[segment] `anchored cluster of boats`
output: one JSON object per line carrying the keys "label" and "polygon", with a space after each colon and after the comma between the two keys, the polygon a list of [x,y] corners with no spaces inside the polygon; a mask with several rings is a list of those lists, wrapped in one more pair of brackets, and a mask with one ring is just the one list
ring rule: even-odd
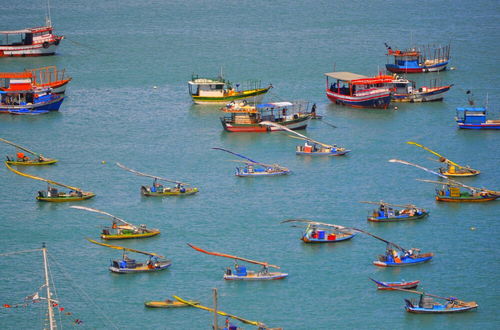
{"label": "anchored cluster of boats", "polygon": [[[279,131],[304,143],[295,147],[295,154],[302,156],[344,156],[351,151],[335,144],[320,142],[295,130],[305,129],[311,119],[322,119],[316,112],[316,105],[309,106],[308,102],[261,102],[273,86],[261,87],[258,81],[249,82],[246,86],[229,82],[221,75],[216,78],[204,78],[194,74],[188,83],[189,93],[196,104],[221,104],[224,116],[219,119],[225,131],[232,132],[270,132]],[[394,50],[387,45],[387,56],[394,60],[385,67],[391,73],[370,77],[348,72],[326,72],[326,95],[333,103],[358,108],[387,108],[391,102],[424,102],[441,100],[454,84],[441,85],[435,80],[428,86],[417,87],[415,82],[397,74],[436,72],[446,69],[449,60],[450,46],[435,48],[428,47]],[[0,113],[31,115],[57,111],[63,102],[66,85],[72,80],[52,66],[13,73],[0,73]],[[421,253],[420,248],[407,248],[361,229],[305,219],[285,219],[282,223],[304,226],[300,238],[305,244],[339,243],[353,239],[358,233],[365,234],[386,244],[385,251],[372,262],[379,267],[413,266],[433,260],[434,252]],[[478,176],[480,171],[454,162],[417,142],[407,142],[432,153],[443,166],[436,171],[403,160],[393,159],[388,161],[412,166],[437,176],[437,180],[420,180],[442,186],[436,191],[435,200],[443,202],[487,202],[500,198],[500,191],[470,186],[450,178]],[[21,171],[18,167],[50,165],[58,161],[0,137],[0,141],[17,148],[17,153],[6,157],[5,166],[15,174],[47,183],[47,189],[38,191],[36,199],[41,202],[76,202],[93,198],[95,193]],[[44,27],[13,31],[0,31],[8,39],[0,47],[0,56],[30,56],[53,55],[63,36],[55,36],[49,19]],[[405,299],[405,310],[414,313],[455,313],[478,308],[477,302],[466,302],[453,297],[443,297],[413,290],[421,281],[384,282],[373,279],[379,290],[398,290],[420,295],[419,301]],[[223,280],[240,281],[277,280],[288,278],[289,274],[280,271],[280,266],[220,252],[209,251],[187,242],[190,248],[205,254],[234,260],[234,265],[226,269],[222,275]],[[121,256],[111,261],[109,271],[120,274],[164,271],[173,263],[163,255],[87,239],[93,244],[121,251]],[[99,237],[103,240],[143,239],[159,235],[161,231],[143,224],[137,225],[104,211],[84,206],[71,206],[72,208],[107,216],[112,224],[103,228]],[[419,220],[429,216],[429,211],[411,204],[394,204],[381,201],[362,201],[377,206],[367,217],[367,221],[378,223],[390,223]],[[152,184],[140,186],[140,194],[149,197],[188,196],[200,191],[187,183],[137,171],[117,162],[118,167],[139,176],[153,179]],[[284,165],[263,163],[225,148],[216,147],[211,149],[225,152],[238,157],[235,175],[239,177],[254,177],[288,175],[293,172]],[[173,296],[175,300],[147,301],[145,305],[152,308],[196,307],[264,329],[272,329],[259,322],[251,321],[204,306],[196,301]],[[458,121],[460,128],[500,129],[499,121],[486,120],[486,108],[458,108],[461,115]],[[147,259],[141,263],[131,257],[130,253],[145,255]],[[261,266],[258,270],[247,269],[247,264]],[[433,298],[444,299],[444,303],[435,302]],[[236,329],[227,324],[225,329]],[[49,312],[52,307],[48,297]]]}

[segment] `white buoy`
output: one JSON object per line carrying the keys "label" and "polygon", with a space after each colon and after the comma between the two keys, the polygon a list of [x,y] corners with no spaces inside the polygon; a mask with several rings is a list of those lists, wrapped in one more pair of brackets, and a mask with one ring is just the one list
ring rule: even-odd
{"label": "white buoy", "polygon": [[453,67],[450,67],[450,70],[455,70],[457,68]]}
{"label": "white buoy", "polygon": [[472,231],[476,230],[476,227],[470,227],[471,232]]}
{"label": "white buoy", "polygon": [[103,160],[102,162],[101,160],[101,164],[106,164],[106,161]]}
{"label": "white buoy", "polygon": [[153,86],[153,89],[157,89],[157,86]]}
{"label": "white buoy", "polygon": [[398,107],[396,106],[395,105],[394,110],[398,110]]}

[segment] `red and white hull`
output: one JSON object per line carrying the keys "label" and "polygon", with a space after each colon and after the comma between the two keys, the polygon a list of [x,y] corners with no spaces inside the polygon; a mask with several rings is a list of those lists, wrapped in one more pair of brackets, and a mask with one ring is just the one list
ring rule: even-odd
{"label": "red and white hull", "polygon": [[0,46],[0,57],[14,57],[35,56],[44,56],[51,55],[55,54],[56,49],[58,46],[55,42],[29,45],[13,46]]}

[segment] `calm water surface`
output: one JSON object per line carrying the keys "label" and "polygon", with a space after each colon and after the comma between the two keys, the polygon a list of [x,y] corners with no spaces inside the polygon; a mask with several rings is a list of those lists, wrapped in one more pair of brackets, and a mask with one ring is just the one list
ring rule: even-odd
{"label": "calm water surface", "polygon": [[[62,205],[37,203],[34,195],[46,185],[14,174],[0,167],[1,219],[4,232],[0,241],[1,252],[35,249],[47,241],[60,305],[73,315],[61,315],[64,326],[71,327],[74,319],[84,320],[80,327],[94,329],[116,328],[209,329],[213,315],[194,309],[150,310],[143,308],[143,301],[164,299],[174,294],[211,305],[211,288],[218,287],[220,309],[285,329],[381,328],[385,329],[498,328],[498,226],[500,202],[454,205],[434,202],[434,186],[414,179],[435,179],[419,169],[386,162],[394,157],[437,168],[425,151],[404,143],[410,140],[426,145],[455,161],[482,170],[481,176],[464,180],[467,184],[499,190],[500,132],[459,131],[454,123],[455,107],[466,105],[465,90],[472,89],[480,105],[488,94],[491,117],[500,118],[500,95],[497,81],[500,46],[500,4],[494,1],[401,1],[395,4],[385,1],[138,1],[52,0],[52,18],[57,32],[66,36],[55,57],[0,59],[0,72],[56,65],[73,77],[60,112],[38,117],[0,116],[0,136],[61,160],[57,165],[22,170],[98,193],[94,199],[79,204],[104,210],[135,223],[144,223],[162,230],[160,237],[118,243],[129,247],[168,255],[174,263],[169,270],[155,274],[115,275],[106,270],[110,259],[118,257],[121,252],[90,244],[84,238],[97,238],[105,219]],[[343,145],[353,151],[346,157],[309,159],[293,154],[297,141],[282,134],[227,134],[221,128],[218,107],[193,105],[186,89],[192,73],[215,76],[222,66],[228,79],[239,82],[255,78],[275,86],[267,100],[307,100],[318,104],[318,112],[337,129],[314,120],[306,133],[321,141]],[[384,41],[394,48],[427,43],[451,43],[453,70],[438,74],[442,81],[455,84],[444,101],[430,104],[400,104],[397,110],[358,110],[331,105],[324,95],[324,72],[336,70],[375,75],[386,63]],[[383,243],[361,234],[350,241],[334,245],[309,246],[298,241],[302,230],[278,223],[285,218],[304,218],[365,229],[406,247],[417,247],[437,254],[432,263],[401,269],[378,269],[370,263],[386,248]],[[479,302],[478,311],[454,315],[410,315],[403,310],[404,300],[412,295],[400,292],[377,292],[368,277],[389,281],[419,279],[427,292]],[[43,283],[41,255],[33,253],[0,257],[0,304],[19,302]],[[187,242],[206,248],[280,265],[290,278],[277,282],[227,283],[222,280],[223,269],[232,261],[201,254],[187,247]],[[184,198],[143,198],[139,193],[140,186],[151,182],[114,166],[116,161],[141,171],[189,182],[201,189],[197,195]],[[396,203],[413,203],[431,210],[426,220],[397,224],[369,224],[365,220],[372,207],[358,201],[380,199]],[[222,146],[263,162],[275,162],[289,167],[294,173],[285,177],[249,179],[236,178],[231,156],[209,148]],[[44,2],[23,0],[3,4],[0,31],[43,24]],[[0,327],[6,329],[43,328],[44,303],[25,308],[0,309]],[[436,75],[411,75],[422,86]],[[2,144],[0,154],[13,154],[14,148]]]}

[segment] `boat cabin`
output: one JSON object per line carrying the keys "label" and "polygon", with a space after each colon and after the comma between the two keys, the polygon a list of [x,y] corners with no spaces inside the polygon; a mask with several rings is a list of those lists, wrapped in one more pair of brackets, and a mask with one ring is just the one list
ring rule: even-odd
{"label": "boat cabin", "polygon": [[[53,41],[54,38],[52,26],[45,26],[43,27],[28,28],[22,30],[0,31],[0,35],[3,37],[0,41],[1,42],[0,46],[22,46],[40,44],[47,42]],[[59,40],[56,40],[56,46],[59,42]]]}
{"label": "boat cabin", "polygon": [[230,94],[232,91],[235,92],[231,85],[232,84],[221,78],[215,79],[203,78],[193,75],[192,80],[188,82],[190,96],[211,97],[221,97],[225,96],[226,91]]}
{"label": "boat cabin", "polygon": [[485,123],[486,121],[486,114],[487,110],[483,107],[479,107],[475,108],[468,107],[466,108],[458,108],[456,109],[457,115],[457,121],[461,122],[465,124],[478,124]]}
{"label": "boat cabin", "polygon": [[370,77],[348,72],[333,72],[331,73],[325,73],[326,78],[327,90],[337,94],[349,96],[368,96],[374,92],[380,93],[380,90],[385,90],[389,91],[389,88],[384,85],[392,82],[392,76],[384,76]]}

